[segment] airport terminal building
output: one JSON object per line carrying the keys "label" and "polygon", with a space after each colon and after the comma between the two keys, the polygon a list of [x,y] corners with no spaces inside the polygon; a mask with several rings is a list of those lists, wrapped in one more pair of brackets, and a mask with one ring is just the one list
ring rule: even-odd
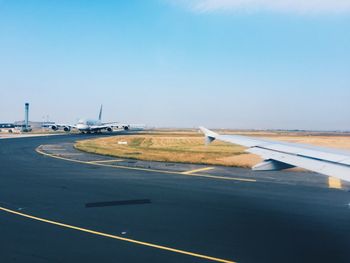
{"label": "airport terminal building", "polygon": [[[22,131],[26,128],[26,124],[25,121],[16,121],[13,123],[0,123],[0,133],[18,133]],[[48,127],[51,125],[55,124],[55,122],[28,122],[28,128],[30,131],[33,130],[49,129]]]}

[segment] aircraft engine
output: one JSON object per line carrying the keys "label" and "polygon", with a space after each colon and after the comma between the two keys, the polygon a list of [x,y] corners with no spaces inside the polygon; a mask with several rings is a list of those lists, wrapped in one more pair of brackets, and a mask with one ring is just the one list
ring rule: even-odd
{"label": "aircraft engine", "polygon": [[125,129],[123,130],[127,130],[125,131],[129,130],[129,127],[127,126],[122,127]]}
{"label": "aircraft engine", "polygon": [[51,128],[52,130],[57,131],[58,130],[58,126],[54,125],[52,125]]}
{"label": "aircraft engine", "polygon": [[112,132],[112,128],[110,127],[108,127],[107,130],[108,132]]}
{"label": "aircraft engine", "polygon": [[70,131],[70,127],[68,126],[66,126],[62,129],[66,132],[69,132]]}

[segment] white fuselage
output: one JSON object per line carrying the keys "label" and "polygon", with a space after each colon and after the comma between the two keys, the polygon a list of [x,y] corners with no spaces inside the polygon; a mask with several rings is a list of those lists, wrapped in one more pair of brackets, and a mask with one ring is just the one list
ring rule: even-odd
{"label": "white fuselage", "polygon": [[87,131],[91,131],[95,130],[92,128],[95,126],[101,125],[101,121],[100,120],[86,119],[81,119],[77,122],[76,127],[78,130],[83,132]]}

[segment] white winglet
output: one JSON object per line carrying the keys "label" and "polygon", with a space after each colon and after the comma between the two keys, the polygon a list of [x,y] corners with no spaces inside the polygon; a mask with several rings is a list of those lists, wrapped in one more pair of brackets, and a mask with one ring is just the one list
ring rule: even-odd
{"label": "white winglet", "polygon": [[218,135],[218,134],[214,132],[203,127],[199,127],[200,131],[205,134],[205,142],[207,145],[211,143],[211,142],[215,140]]}

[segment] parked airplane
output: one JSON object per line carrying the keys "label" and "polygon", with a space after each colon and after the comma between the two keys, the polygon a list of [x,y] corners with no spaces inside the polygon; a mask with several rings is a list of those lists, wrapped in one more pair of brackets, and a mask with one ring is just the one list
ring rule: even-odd
{"label": "parked airplane", "polygon": [[199,128],[205,135],[206,143],[210,143],[216,139],[218,140],[249,147],[246,151],[260,156],[265,160],[261,163],[256,165],[251,169],[262,171],[282,170],[294,167],[299,167],[329,176],[333,176],[346,181],[350,181],[350,152],[307,145],[292,143],[281,142],[245,136],[233,135],[221,135],[214,132],[203,127]]}
{"label": "parked airplane", "polygon": [[51,129],[56,131],[57,130],[62,129],[67,132],[69,132],[73,129],[79,130],[82,133],[89,133],[93,132],[95,133],[100,132],[104,130],[111,132],[115,129],[121,129],[128,130],[132,127],[131,126],[130,124],[122,124],[115,122],[106,123],[102,123],[102,104],[101,106],[99,114],[99,115],[97,120],[91,119],[80,119],[75,125],[63,124],[58,124],[50,125]]}

